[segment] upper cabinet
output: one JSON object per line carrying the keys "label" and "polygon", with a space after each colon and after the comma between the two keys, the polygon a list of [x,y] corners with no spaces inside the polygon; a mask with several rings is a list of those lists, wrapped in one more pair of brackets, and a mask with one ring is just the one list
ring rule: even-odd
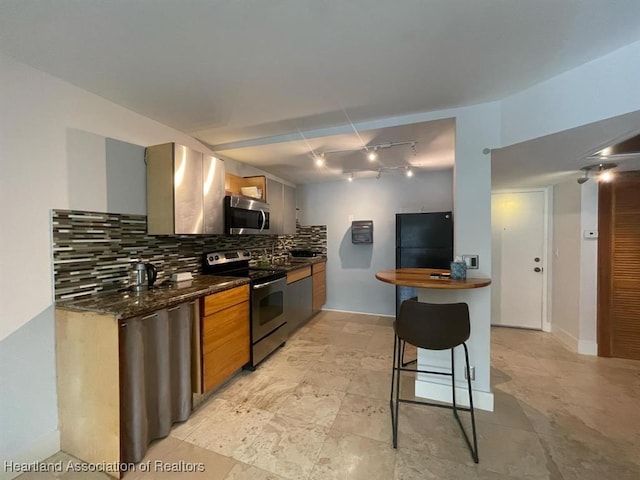
{"label": "upper cabinet", "polygon": [[225,189],[225,180],[224,163],[216,158],[174,143],[169,143],[146,148],[147,178],[147,213],[148,233],[154,235],[187,234],[222,234],[224,226],[223,221],[223,201]]}
{"label": "upper cabinet", "polygon": [[225,189],[227,194],[247,196],[266,202],[266,181],[265,176],[258,176],[242,177],[228,173],[225,174]]}
{"label": "upper cabinet", "polygon": [[289,186],[269,178],[268,177],[266,183],[267,193],[267,201],[270,206],[270,223],[272,233],[279,234],[296,234],[296,188]]}
{"label": "upper cabinet", "polygon": [[296,213],[296,188],[288,185],[283,185],[283,200],[284,204],[283,217],[283,234],[296,234],[296,221],[297,217]]}

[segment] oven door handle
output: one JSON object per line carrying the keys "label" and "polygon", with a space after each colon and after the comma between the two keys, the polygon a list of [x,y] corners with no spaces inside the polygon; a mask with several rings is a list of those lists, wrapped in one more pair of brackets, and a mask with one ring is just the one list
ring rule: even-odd
{"label": "oven door handle", "polygon": [[260,230],[261,231],[263,231],[265,227],[266,223],[266,215],[264,211],[265,210],[260,210],[260,212],[262,216],[262,224]]}
{"label": "oven door handle", "polygon": [[252,287],[254,290],[259,289],[261,289],[274,284],[278,282],[280,282],[285,279],[284,278],[280,278],[275,280],[261,284],[255,285]]}

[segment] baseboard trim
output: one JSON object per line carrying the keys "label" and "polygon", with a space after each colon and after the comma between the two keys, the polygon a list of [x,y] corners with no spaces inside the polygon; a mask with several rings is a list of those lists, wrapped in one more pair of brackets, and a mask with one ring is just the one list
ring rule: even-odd
{"label": "baseboard trim", "polygon": [[564,344],[573,350],[573,351],[578,352],[579,343],[578,339],[564,329],[555,325],[553,325],[551,332],[554,336]]}
{"label": "baseboard trim", "polygon": [[586,355],[597,356],[598,352],[597,342],[591,341],[586,341],[580,340],[578,343],[578,353]]}
{"label": "baseboard trim", "polygon": [[[415,382],[415,396],[427,399],[447,403],[452,403],[452,393],[451,386],[442,384],[435,383],[417,379]],[[474,408],[494,412],[494,396],[492,392],[486,392],[473,389],[472,394],[473,394]],[[456,387],[456,398],[457,404],[464,406],[469,406],[469,401],[467,388]]]}
{"label": "baseboard trim", "polygon": [[2,452],[0,462],[3,468],[0,471],[0,480],[10,480],[22,474],[24,472],[11,472],[6,469],[7,462],[16,464],[19,463],[23,464],[26,463],[40,462],[60,451],[60,434],[59,430],[55,430],[40,437],[30,445],[18,452]]}
{"label": "baseboard trim", "polygon": [[322,307],[321,311],[325,311],[343,313],[359,314],[363,315],[367,315],[384,317],[395,318],[395,315],[384,314],[367,312],[361,312],[357,311],[345,310],[326,308]]}

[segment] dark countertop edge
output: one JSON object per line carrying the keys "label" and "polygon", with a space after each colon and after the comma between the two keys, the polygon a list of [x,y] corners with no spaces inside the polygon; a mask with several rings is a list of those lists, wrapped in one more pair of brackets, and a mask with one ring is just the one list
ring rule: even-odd
{"label": "dark countertop edge", "polygon": [[319,256],[317,257],[295,257],[298,259],[296,261],[289,264],[276,264],[257,266],[253,266],[250,268],[261,269],[278,270],[282,271],[289,272],[306,267],[313,264],[322,263],[326,262],[328,258]]}
{"label": "dark countertop edge", "polygon": [[[180,287],[154,290],[141,292],[137,295],[131,292],[109,292],[95,294],[79,299],[64,300],[56,302],[56,308],[80,312],[90,312],[109,315],[119,320],[145,315],[161,309],[167,308],[199,298],[250,283],[249,277],[198,276],[191,281],[191,286],[182,287],[185,291],[180,291]],[[146,296],[148,304],[142,305],[130,304],[138,298],[144,301]]]}

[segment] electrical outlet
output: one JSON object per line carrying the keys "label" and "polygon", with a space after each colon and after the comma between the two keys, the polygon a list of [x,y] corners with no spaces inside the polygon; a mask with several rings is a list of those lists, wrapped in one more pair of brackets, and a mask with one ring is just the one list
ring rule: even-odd
{"label": "electrical outlet", "polygon": [[467,267],[467,269],[478,269],[479,267],[479,256],[477,255],[462,255],[462,260],[466,263]]}
{"label": "electrical outlet", "polygon": [[584,229],[583,234],[584,239],[598,239],[598,231],[596,230],[585,230]]}
{"label": "electrical outlet", "polygon": [[[475,367],[470,367],[469,370],[471,378],[471,380],[475,380]],[[465,368],[465,379],[467,379],[467,372]]]}

